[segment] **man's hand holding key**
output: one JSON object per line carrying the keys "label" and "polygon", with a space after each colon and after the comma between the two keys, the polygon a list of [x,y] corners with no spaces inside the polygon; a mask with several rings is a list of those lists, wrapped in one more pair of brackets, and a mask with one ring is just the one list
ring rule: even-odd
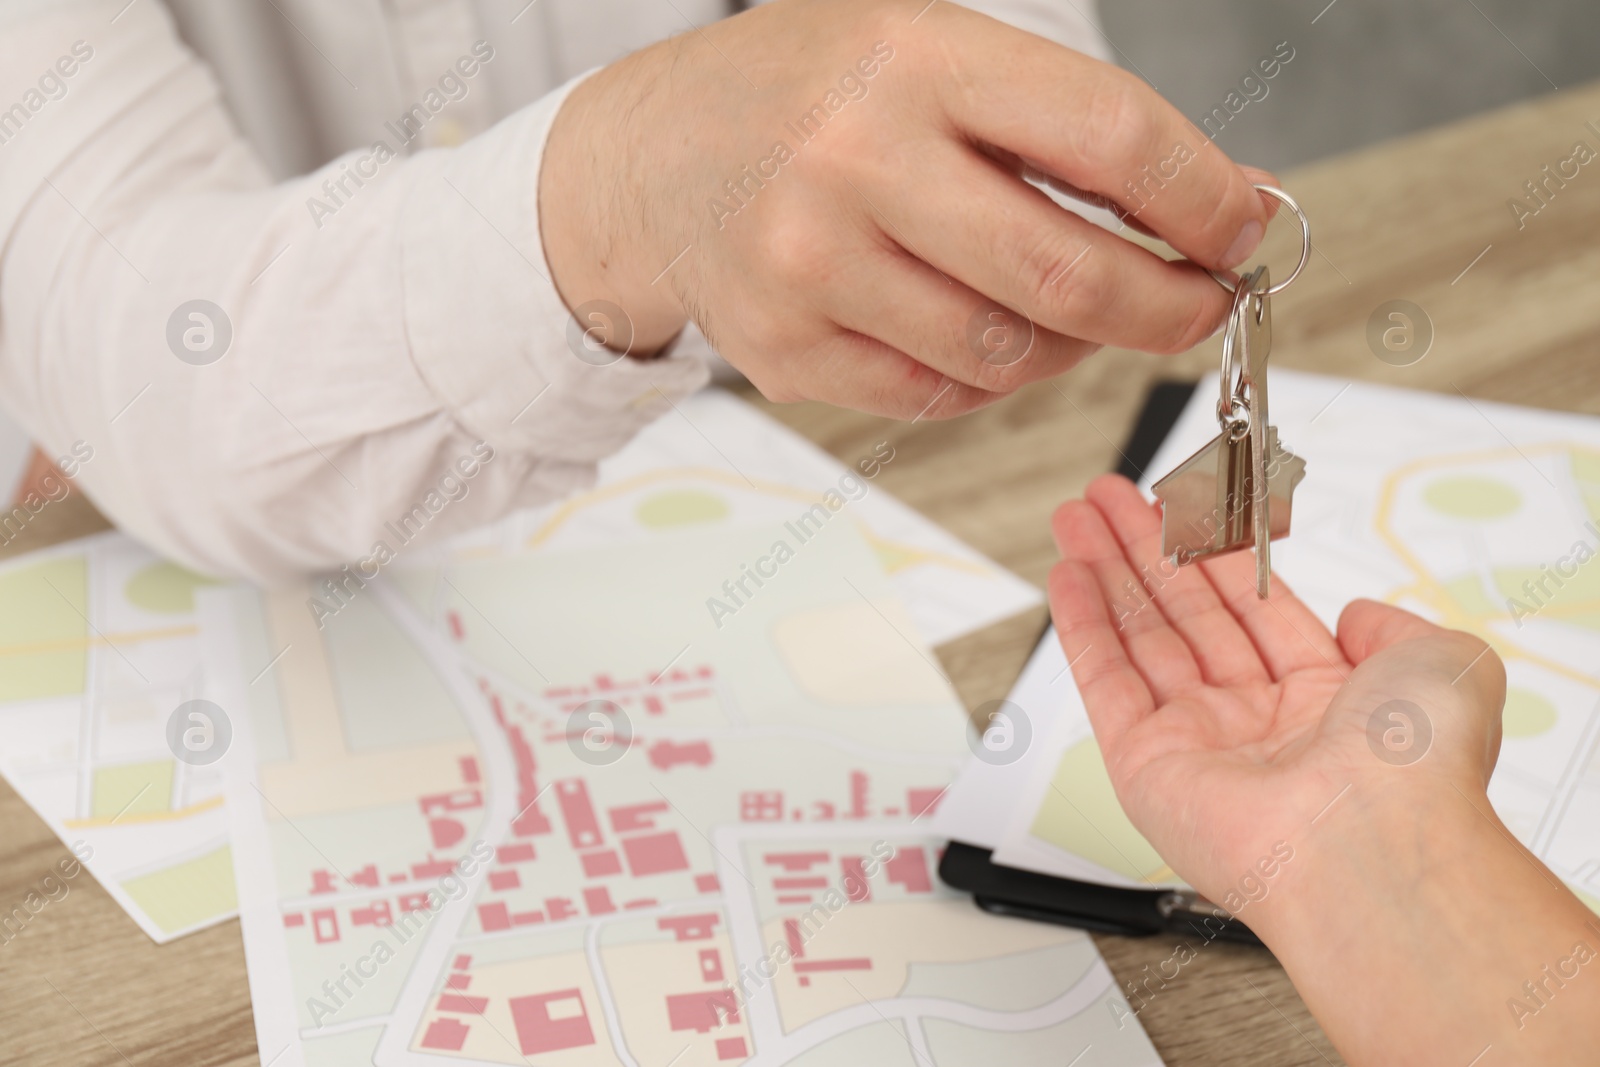
{"label": "man's hand holding key", "polygon": [[[1266,176],[1239,168],[1146,84],[1129,74],[951,3],[916,0],[780,0],[650,48],[602,70],[576,89],[556,119],[540,178],[540,213],[555,280],[570,308],[601,299],[619,305],[631,319],[634,356],[661,349],[692,316],[723,354],[773,400],[819,399],[900,418],[953,416],[979,407],[1029,382],[1060,374],[1104,344],[1175,354],[1214,333],[1232,300],[1201,268],[1234,268],[1255,251],[1274,206],[1250,187]],[[1129,214],[1192,261],[1169,262],[1062,209],[1022,179],[1029,166],[1087,198]],[[968,325],[998,305],[1027,317],[1035,329],[1028,355],[1003,366],[973,350]],[[1182,160],[1175,178],[1150,180],[1163,161]]]}

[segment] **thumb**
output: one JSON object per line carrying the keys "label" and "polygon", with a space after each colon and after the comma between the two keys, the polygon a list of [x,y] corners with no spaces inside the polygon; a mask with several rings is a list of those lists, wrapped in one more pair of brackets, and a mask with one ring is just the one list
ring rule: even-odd
{"label": "thumb", "polygon": [[1443,629],[1404,609],[1371,600],[1359,599],[1349,603],[1341,614],[1337,628],[1337,639],[1348,660],[1353,664],[1359,664],[1378,652],[1406,640],[1444,633]]}
{"label": "thumb", "polygon": [[[1506,671],[1502,660],[1482,638],[1467,632],[1442,628],[1400,608],[1368,600],[1355,600],[1346,607],[1338,623],[1338,641],[1348,660],[1358,666],[1350,681],[1362,678],[1355,705],[1362,705],[1362,696],[1379,704],[1398,697],[1412,700],[1433,716],[1436,728],[1444,729],[1447,722],[1469,723],[1477,742],[1463,750],[1485,784],[1494,767],[1501,738],[1500,717],[1506,697]],[[1465,720],[1456,714],[1465,711]]]}

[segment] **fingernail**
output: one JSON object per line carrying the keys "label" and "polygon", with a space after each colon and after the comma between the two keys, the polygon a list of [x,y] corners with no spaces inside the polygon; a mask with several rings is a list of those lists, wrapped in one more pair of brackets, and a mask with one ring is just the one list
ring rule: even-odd
{"label": "fingernail", "polygon": [[1240,265],[1257,249],[1264,235],[1264,225],[1256,220],[1249,220],[1241,230],[1228,250],[1223,256],[1220,266],[1224,269],[1231,269]]}

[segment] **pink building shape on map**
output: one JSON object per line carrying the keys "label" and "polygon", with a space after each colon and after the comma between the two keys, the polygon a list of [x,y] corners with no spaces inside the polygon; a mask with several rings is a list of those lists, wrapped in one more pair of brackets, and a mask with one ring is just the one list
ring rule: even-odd
{"label": "pink building shape on map", "polygon": [[509,1003],[522,1055],[552,1052],[589,1046],[596,1043],[580,990],[576,987],[542,994],[512,998]]}
{"label": "pink building shape on map", "polygon": [[666,998],[670,1028],[674,1031],[691,1030],[701,1033],[707,1033],[726,1024],[738,1023],[740,1018],[736,991],[730,988],[672,995]]}

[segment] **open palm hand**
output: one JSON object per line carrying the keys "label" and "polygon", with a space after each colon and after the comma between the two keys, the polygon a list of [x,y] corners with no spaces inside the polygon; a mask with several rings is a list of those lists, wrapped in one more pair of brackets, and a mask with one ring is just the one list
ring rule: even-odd
{"label": "open palm hand", "polygon": [[1091,718],[1113,785],[1130,819],[1180,875],[1213,900],[1222,901],[1270,855],[1309,836],[1322,813],[1339,802],[1368,802],[1437,775],[1482,791],[1498,750],[1505,674],[1498,658],[1476,637],[1435,626],[1403,610],[1369,601],[1354,601],[1343,611],[1336,636],[1277,578],[1267,601],[1257,597],[1251,553],[1233,553],[1179,569],[1161,556],[1160,514],[1127,479],[1108,475],[1089,485],[1085,500],[1065,503],[1054,519],[1055,534],[1063,558],[1051,575],[1051,605],[1060,639]]}

